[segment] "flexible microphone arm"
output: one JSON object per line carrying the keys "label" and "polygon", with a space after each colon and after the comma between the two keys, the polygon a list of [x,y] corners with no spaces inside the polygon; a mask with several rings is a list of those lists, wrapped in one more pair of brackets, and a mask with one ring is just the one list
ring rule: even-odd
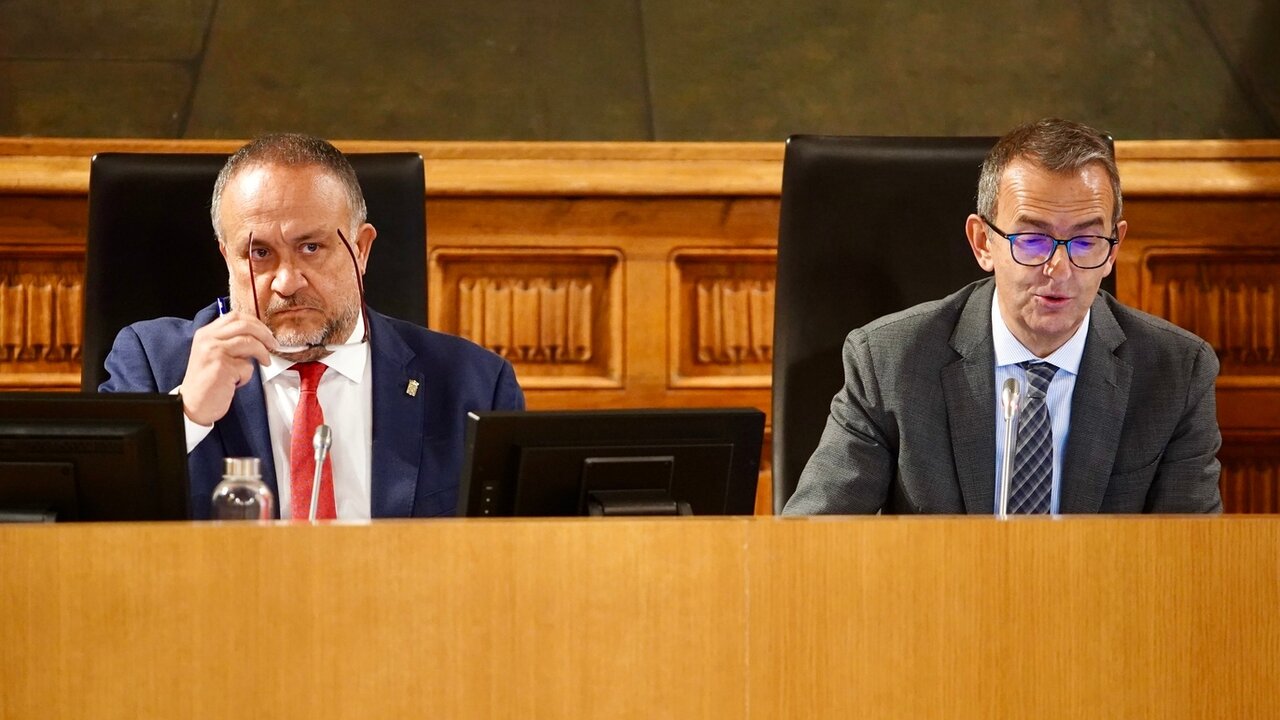
{"label": "flexible microphone arm", "polygon": [[315,453],[315,464],[309,514],[309,521],[313,523],[316,519],[323,465],[332,443],[332,433],[330,427],[325,424],[320,424],[316,429],[313,439],[313,446]]}
{"label": "flexible microphone arm", "polygon": [[1004,427],[1004,441],[1001,468],[1000,499],[998,513],[999,519],[1008,519],[1008,504],[1013,471],[1013,462],[1016,452],[1016,421],[1019,411],[1020,390],[1018,380],[1014,378],[1008,378],[1003,385],[1000,398]]}

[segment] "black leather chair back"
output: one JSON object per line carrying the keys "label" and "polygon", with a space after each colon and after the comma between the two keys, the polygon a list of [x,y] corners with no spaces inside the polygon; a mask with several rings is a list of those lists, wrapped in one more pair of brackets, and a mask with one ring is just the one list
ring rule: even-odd
{"label": "black leather chair back", "polygon": [[971,253],[964,230],[965,219],[974,209],[980,167],[995,138],[913,138],[794,136],[786,141],[778,245],[772,404],[774,513],[779,513],[795,489],[799,476],[820,438],[833,396],[843,384],[842,347],[844,338],[853,329],[883,315],[941,296],[984,275]]}
{"label": "black leather chair back", "polygon": [[[974,258],[965,234],[965,218],[974,211],[981,163],[997,138],[793,136],[786,142],[778,246],[772,403],[774,513],[781,513],[820,438],[832,399],[843,383],[842,344],[849,331],[879,317],[945,295],[985,275]],[[1114,294],[1114,273],[1102,285]]]}
{"label": "black leather chair back", "polygon": [[[101,153],[93,158],[90,177],[88,234],[85,277],[82,388],[92,392],[106,378],[104,360],[118,331],[134,321],[163,316],[189,317],[227,291],[227,270],[217,248],[209,213],[213,186],[227,154],[177,154]],[[367,201],[369,221],[379,230],[365,278],[367,303],[379,312],[426,325],[426,233],[423,161],[418,153],[348,154]]]}

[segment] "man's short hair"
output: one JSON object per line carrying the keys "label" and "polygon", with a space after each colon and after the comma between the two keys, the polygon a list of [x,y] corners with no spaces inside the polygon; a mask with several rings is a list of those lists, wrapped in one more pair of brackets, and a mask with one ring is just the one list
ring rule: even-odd
{"label": "man's short hair", "polygon": [[224,242],[222,234],[220,204],[225,185],[242,169],[266,164],[290,167],[317,166],[329,172],[342,186],[347,196],[351,212],[352,230],[364,223],[367,217],[367,206],[355,172],[345,155],[325,139],[294,133],[273,133],[259,136],[241,148],[229,158],[220,171],[215,184],[212,197],[211,218],[215,235],[220,243]]}
{"label": "man's short hair", "polygon": [[1062,173],[1075,171],[1094,163],[1101,164],[1109,176],[1114,197],[1113,225],[1122,219],[1122,199],[1120,179],[1115,160],[1113,143],[1108,135],[1083,124],[1055,118],[1049,118],[1019,126],[999,139],[983,162],[977,193],[977,214],[994,221],[1000,180],[1009,164],[1016,160],[1026,160],[1045,170]]}

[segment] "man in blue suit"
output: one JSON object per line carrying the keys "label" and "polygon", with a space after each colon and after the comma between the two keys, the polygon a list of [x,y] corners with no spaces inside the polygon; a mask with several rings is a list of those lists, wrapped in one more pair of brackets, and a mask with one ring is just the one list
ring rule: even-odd
{"label": "man in blue suit", "polygon": [[363,195],[351,165],[333,145],[316,138],[287,134],[262,136],[234,153],[220,173],[212,196],[212,223],[228,270],[230,298],[205,308],[192,320],[163,318],[135,323],[120,332],[105,363],[111,377],[98,388],[104,392],[178,392],[182,397],[186,422],[192,515],[207,519],[224,457],[249,456],[262,460],[263,480],[277,494],[280,517],[304,517],[309,508],[314,460],[305,465],[312,439],[298,429],[319,412],[333,431],[333,445],[321,485],[320,515],[348,519],[453,515],[462,459],[464,420],[468,411],[524,409],[523,395],[508,361],[470,342],[382,315],[363,304],[362,278],[377,231],[367,222]]}

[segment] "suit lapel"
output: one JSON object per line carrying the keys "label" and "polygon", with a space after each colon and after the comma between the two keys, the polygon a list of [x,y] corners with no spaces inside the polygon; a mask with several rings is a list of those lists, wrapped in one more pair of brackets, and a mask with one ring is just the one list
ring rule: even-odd
{"label": "suit lapel", "polygon": [[[384,317],[365,308],[369,314],[372,370],[372,412],[371,509],[373,517],[407,517],[412,515],[419,480],[423,440],[423,422],[425,402],[425,378],[421,370],[414,366],[415,354]],[[409,394],[410,380],[417,383],[414,394]]]}
{"label": "suit lapel", "polygon": [[995,439],[993,434],[994,370],[994,353],[990,331],[993,282],[987,281],[972,293],[964,306],[951,339],[951,346],[962,357],[942,369],[942,382],[957,478],[968,514],[987,514],[994,506],[994,473]]}
{"label": "suit lapel", "polygon": [[1072,398],[1070,429],[1063,461],[1060,513],[1096,513],[1100,510],[1113,465],[1126,412],[1133,368],[1115,355],[1115,349],[1127,339],[1100,293],[1091,308],[1090,325]]}

